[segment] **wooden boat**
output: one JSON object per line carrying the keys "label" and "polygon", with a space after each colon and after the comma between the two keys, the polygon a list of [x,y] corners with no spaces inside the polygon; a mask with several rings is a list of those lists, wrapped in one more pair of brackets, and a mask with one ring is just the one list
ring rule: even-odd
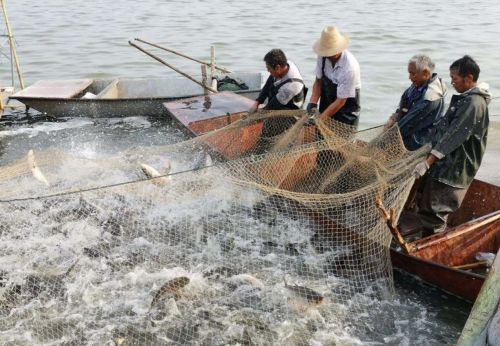
{"label": "wooden boat", "polygon": [[417,276],[423,280],[463,299],[473,302],[476,298],[486,277],[486,273],[484,269],[480,272],[467,268],[480,266],[484,264],[474,258],[478,252],[497,253],[500,247],[500,187],[478,180],[474,180],[470,187],[460,208],[449,216],[447,227],[446,231],[413,242],[408,244],[411,250],[408,255],[391,248],[392,262],[394,266]]}
{"label": "wooden boat", "polygon": [[[253,101],[245,97],[231,93],[226,92],[222,92],[218,94],[210,94],[206,96],[187,98],[182,100],[163,103],[166,109],[173,119],[177,120],[190,137],[198,137],[215,130],[220,129],[240,119],[243,114],[252,106]],[[206,142],[211,149],[220,154],[226,159],[232,159],[242,155],[253,148],[256,144],[262,129],[262,123],[253,123],[246,127],[227,131],[206,139]]]}
{"label": "wooden boat", "polygon": [[[206,96],[196,97],[170,102],[164,104],[169,114],[183,126],[189,136],[198,137],[215,130],[220,129],[240,119],[253,104],[253,100],[228,92],[224,92],[216,94],[210,94]],[[317,152],[309,152],[296,157],[271,157],[267,160],[276,160],[276,164],[269,164],[267,169],[263,169],[261,165],[248,165],[247,170],[270,185],[288,189],[306,177],[316,165]],[[229,129],[203,139],[211,151],[219,155],[226,160],[231,160],[243,156],[256,148],[263,128],[263,122],[249,122],[248,126]],[[306,137],[305,141],[313,140],[313,136]],[[312,127],[307,131],[314,132]]]}
{"label": "wooden boat", "polygon": [[[166,115],[163,103],[169,101],[204,94],[203,88],[190,80],[179,77],[169,77],[171,78],[129,79],[99,80],[88,79],[66,80],[41,80],[9,97],[17,100],[29,107],[55,117],[121,117],[141,115],[158,116]],[[233,91],[253,99],[257,96],[264,80],[263,73],[232,73],[226,76],[244,83],[249,89]],[[218,78],[220,82],[226,75]]]}

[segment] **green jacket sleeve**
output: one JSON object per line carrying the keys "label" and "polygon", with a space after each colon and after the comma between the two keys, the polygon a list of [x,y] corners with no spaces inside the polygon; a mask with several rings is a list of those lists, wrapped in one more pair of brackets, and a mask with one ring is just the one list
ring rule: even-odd
{"label": "green jacket sleeve", "polygon": [[442,134],[433,148],[431,152],[440,159],[443,157],[448,155],[462,145],[472,134],[474,130],[475,120],[477,115],[480,111],[478,105],[473,102],[470,97],[464,100],[464,103],[457,111],[453,119],[448,126],[447,131]]}

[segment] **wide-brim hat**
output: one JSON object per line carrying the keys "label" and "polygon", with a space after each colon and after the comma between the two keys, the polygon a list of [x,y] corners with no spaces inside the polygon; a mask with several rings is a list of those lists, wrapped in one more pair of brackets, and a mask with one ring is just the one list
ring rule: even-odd
{"label": "wide-brim hat", "polygon": [[335,26],[327,26],[322,31],[320,39],[315,42],[313,46],[313,49],[316,54],[323,57],[329,57],[340,53],[348,47],[350,41],[349,37],[341,34]]}

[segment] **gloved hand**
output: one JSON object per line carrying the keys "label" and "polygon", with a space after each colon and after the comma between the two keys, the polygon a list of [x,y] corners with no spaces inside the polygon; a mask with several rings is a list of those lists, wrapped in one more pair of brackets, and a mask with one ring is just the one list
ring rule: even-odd
{"label": "gloved hand", "polygon": [[309,115],[313,115],[317,113],[318,111],[317,104],[315,103],[308,103],[306,109],[309,114]]}
{"label": "gloved hand", "polygon": [[312,114],[314,115],[310,115],[307,120],[304,124],[304,126],[308,127],[311,126],[315,125],[315,120],[316,114]]}
{"label": "gloved hand", "polygon": [[415,168],[413,173],[416,179],[418,179],[425,175],[429,168],[429,166],[426,160],[425,161],[418,163]]}

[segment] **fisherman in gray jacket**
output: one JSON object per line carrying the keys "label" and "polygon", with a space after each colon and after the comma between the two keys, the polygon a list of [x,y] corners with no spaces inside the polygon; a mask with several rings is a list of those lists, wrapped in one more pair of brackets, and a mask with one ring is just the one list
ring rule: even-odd
{"label": "fisherman in gray jacket", "polygon": [[446,93],[446,87],[441,79],[433,72],[435,65],[427,55],[419,54],[413,56],[408,63],[408,70],[409,78],[412,83],[410,87],[405,90],[401,97],[398,108],[385,124],[384,128],[387,129],[397,123],[404,143],[408,150],[415,150],[419,148],[423,145],[430,142],[434,132],[434,122],[439,119],[442,114],[444,107],[444,97]]}
{"label": "fisherman in gray jacket", "polygon": [[416,165],[414,172],[416,178],[424,177],[421,197],[417,200],[419,217],[423,225],[423,235],[429,235],[444,229],[448,215],[459,208],[468,188],[479,168],[486,146],[489,121],[488,110],[488,105],[491,99],[487,84],[477,84],[480,68],[471,57],[466,55],[451,64],[450,69],[451,84],[459,94],[452,97],[448,110],[445,114],[436,124],[436,133],[432,141],[432,149],[426,160]]}

